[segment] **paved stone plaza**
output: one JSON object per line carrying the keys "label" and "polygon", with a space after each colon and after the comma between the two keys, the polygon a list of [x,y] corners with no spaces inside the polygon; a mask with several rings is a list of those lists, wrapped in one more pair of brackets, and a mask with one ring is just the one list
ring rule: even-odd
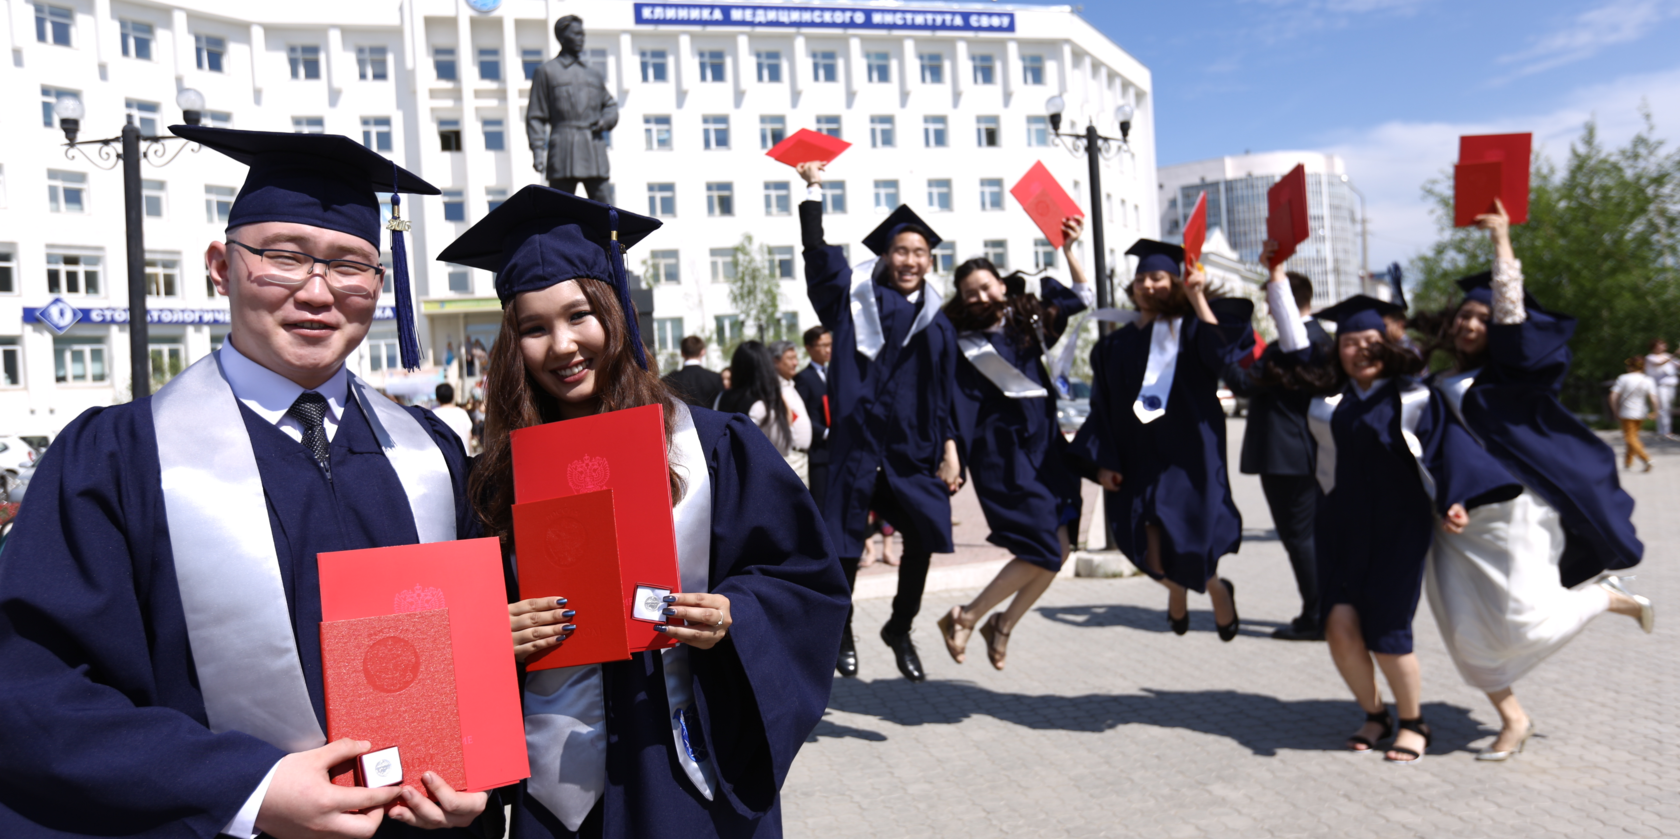
{"label": "paved stone plaza", "polygon": [[[1625,485],[1639,502],[1637,521],[1648,552],[1630,587],[1658,603],[1658,631],[1645,637],[1630,618],[1606,614],[1515,687],[1539,728],[1527,751],[1508,764],[1475,763],[1473,756],[1496,732],[1499,720],[1484,696],[1459,680],[1425,604],[1415,625],[1434,745],[1419,766],[1388,765],[1380,756],[1341,750],[1363,718],[1333,668],[1325,644],[1275,642],[1267,634],[1296,613],[1300,602],[1255,477],[1232,475],[1246,527],[1243,552],[1224,561],[1220,572],[1235,582],[1244,633],[1230,644],[1219,643],[1207,598],[1192,596],[1192,632],[1179,638],[1166,629],[1165,590],[1145,578],[1059,580],[1014,632],[1007,671],[993,671],[977,633],[962,666],[948,659],[933,620],[974,591],[930,593],[914,632],[930,679],[917,686],[900,679],[876,632],[888,615],[889,599],[858,602],[861,679],[836,681],[829,712],[796,761],[784,791],[785,826],[791,837],[1135,836],[1139,837],[1358,836],[1680,836],[1680,648],[1680,576],[1669,560],[1680,540],[1680,446],[1652,446],[1658,468],[1650,474],[1623,473]],[[1230,425],[1233,446],[1240,441],[1242,422]]]}

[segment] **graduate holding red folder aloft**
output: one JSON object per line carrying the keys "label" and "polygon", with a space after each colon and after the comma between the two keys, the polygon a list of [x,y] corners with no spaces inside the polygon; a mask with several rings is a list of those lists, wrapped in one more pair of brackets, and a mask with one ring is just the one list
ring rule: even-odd
{"label": "graduate holding red folder aloft", "polygon": [[[512,430],[656,404],[664,409],[672,508],[683,593],[670,596],[665,632],[680,643],[669,649],[634,653],[629,660],[527,672],[524,684],[526,736],[532,775],[513,803],[513,837],[780,835],[779,790],[794,756],[827,707],[833,661],[849,598],[820,518],[808,492],[767,439],[748,419],[684,405],[647,367],[625,278],[623,251],[659,227],[660,222],[545,187],[529,185],[493,211],[441,253],[441,260],[494,271],[505,317],[489,365],[485,451],[473,475],[472,492],[480,518],[514,555],[522,549],[514,524]],[[566,614],[564,591],[513,605],[514,639],[521,661],[561,643],[563,626],[587,634],[593,622],[623,622],[623,615]]]}

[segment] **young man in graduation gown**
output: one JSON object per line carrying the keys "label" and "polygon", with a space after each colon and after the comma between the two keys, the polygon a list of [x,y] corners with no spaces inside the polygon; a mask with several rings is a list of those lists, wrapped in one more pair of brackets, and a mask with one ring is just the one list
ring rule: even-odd
{"label": "young man in graduation gown", "polygon": [[[464,495],[466,459],[458,436],[426,410],[396,406],[343,367],[370,327],[386,277],[379,263],[381,215],[375,189],[437,195],[437,189],[348,138],[175,126],[172,131],[252,166],[230,213],[227,234],[205,252],[210,277],[230,301],[232,327],[227,342],[150,397],[84,413],[65,428],[40,466],[0,565],[0,836],[207,836],[400,835],[416,826],[470,825],[486,808],[486,795],[433,787],[438,804],[398,787],[370,789],[333,786],[326,771],[369,748],[368,742],[326,742],[316,554],[466,537],[474,526]],[[411,320],[398,314],[406,366],[419,364]],[[395,241],[399,309],[409,302],[400,241]]]}
{"label": "young man in graduation gown", "polygon": [[[854,268],[846,264],[842,249],[823,240],[821,198],[822,164],[806,163],[797,167],[809,190],[799,212],[809,297],[823,325],[831,331],[833,350],[826,378],[831,420],[828,488],[822,512],[850,583],[854,583],[872,509],[904,534],[905,543],[891,617],[880,633],[902,674],[913,682],[926,678],[909,632],[920,606],[931,554],[952,552],[950,497],[961,484],[952,401],[956,356],[955,331],[940,310],[941,300],[924,283],[940,238],[906,206],[900,206],[863,241],[875,257]],[[836,667],[843,676],[856,676],[857,658],[849,621]]]}
{"label": "young man in graduation gown", "polygon": [[806,407],[812,425],[812,440],[809,452],[809,486],[820,510],[826,496],[828,453],[827,439],[829,424],[825,398],[827,390],[827,370],[832,348],[832,333],[820,324],[804,331],[803,342],[810,361],[794,378],[795,386]]}
{"label": "young man in graduation gown", "polygon": [[[1239,465],[1241,473],[1259,475],[1271,516],[1292,568],[1302,602],[1301,613],[1288,624],[1273,631],[1272,636],[1283,640],[1320,640],[1324,635],[1318,619],[1319,609],[1314,546],[1314,517],[1320,492],[1314,479],[1314,450],[1307,418],[1310,394],[1267,381],[1282,365],[1290,363],[1281,344],[1273,341],[1250,368],[1231,365],[1223,378],[1235,393],[1250,400]],[[1312,279],[1298,272],[1286,272],[1281,264],[1272,268],[1272,281],[1268,285],[1268,305],[1292,307],[1298,311],[1311,347],[1327,358],[1334,343],[1327,332],[1311,315]]]}

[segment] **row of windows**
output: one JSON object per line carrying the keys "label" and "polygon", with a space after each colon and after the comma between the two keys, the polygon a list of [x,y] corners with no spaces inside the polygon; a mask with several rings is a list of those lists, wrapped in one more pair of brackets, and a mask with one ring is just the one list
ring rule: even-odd
{"label": "row of windows", "polygon": [[[105,290],[102,280],[103,258],[100,254],[49,252],[45,256],[45,271],[48,293],[55,295],[100,296]],[[181,297],[180,262],[179,257],[153,256],[145,259],[144,272],[150,297]],[[17,293],[16,260],[15,251],[0,247],[0,294]],[[211,285],[208,290],[210,297],[216,294]]]}
{"label": "row of windows", "polygon": [[[649,114],[643,117],[645,148],[650,151],[674,151],[673,116]],[[731,121],[729,115],[703,115],[702,120],[702,147],[707,150],[726,150],[732,148]],[[898,144],[897,121],[894,115],[874,115],[869,117],[870,143],[873,148],[896,148]],[[951,135],[948,116],[930,115],[922,118],[922,145],[926,148],[949,148]],[[975,143],[979,148],[998,148],[1002,143],[1001,117],[993,115],[975,116]],[[761,149],[769,149],[784,140],[788,133],[786,116],[764,115],[759,117],[759,141]],[[1046,116],[1026,116],[1027,147],[1043,147],[1050,145],[1050,128]],[[814,121],[816,131],[843,139],[841,117],[837,115],[818,115]]]}
{"label": "row of windows", "polygon": [[[796,201],[793,184],[788,181],[765,181],[763,185],[764,214],[768,216],[789,216]],[[734,183],[730,182],[709,182],[705,184],[707,216],[736,216]],[[676,217],[676,183],[648,183],[648,215],[659,217]],[[985,211],[1005,210],[1005,187],[1003,178],[979,178],[978,183],[978,209]],[[926,207],[932,211],[949,212],[953,210],[953,179],[927,179],[926,184]],[[890,211],[902,204],[900,182],[894,179],[872,181],[872,207],[878,211]],[[821,188],[824,211],[831,214],[846,213],[848,209],[846,181],[825,181]]]}
{"label": "row of windows", "polygon": [[[727,50],[719,49],[699,49],[695,54],[700,83],[725,83],[729,82]],[[662,83],[670,80],[670,52],[662,49],[645,49],[638,53],[641,81],[645,83]],[[819,83],[838,83],[840,76],[840,52],[833,50],[810,51],[810,80]],[[784,74],[784,57],[780,51],[766,50],[753,53],[756,80],[761,83],[782,83]],[[869,51],[862,56],[868,83],[889,84],[893,81],[891,53],[884,51]],[[982,52],[970,55],[971,78],[976,85],[997,84],[999,63],[996,55]],[[944,84],[946,77],[946,57],[939,52],[917,54],[920,81],[925,84]],[[1044,55],[1030,54],[1020,56],[1022,83],[1028,85],[1045,85],[1045,60]],[[605,74],[603,49],[601,71]]]}
{"label": "row of windows", "polygon": [[[682,281],[680,251],[676,249],[650,250],[641,263],[648,282],[655,284],[676,284]],[[735,248],[710,248],[708,252],[709,273],[711,282],[725,282],[736,278],[737,256]],[[795,249],[791,246],[768,246],[767,250],[773,275],[779,279],[790,280],[796,278]],[[955,241],[945,240],[933,250],[933,270],[948,273],[955,268],[958,250]],[[1045,238],[1036,238],[1033,245],[1034,271],[1057,267],[1057,249]],[[982,240],[982,254],[1002,268],[1008,268],[1009,252],[1007,239]]]}
{"label": "row of windows", "polygon": [[[57,336],[53,340],[54,382],[61,384],[100,384],[109,381],[111,372],[108,365],[109,352],[106,338],[89,336]],[[160,387],[186,368],[184,345],[169,336],[158,336],[148,342],[153,387]],[[24,383],[23,349],[18,336],[0,336],[0,387],[22,387]]]}
{"label": "row of windows", "polygon": [[[502,50],[494,47],[485,47],[472,50],[478,79],[482,81],[502,81]],[[453,47],[432,47],[434,75],[437,81],[460,81],[460,69],[457,49]],[[548,58],[542,49],[525,48],[519,51],[523,80],[532,80],[537,69]],[[604,49],[585,49],[585,61],[605,77],[607,73],[608,52]]]}

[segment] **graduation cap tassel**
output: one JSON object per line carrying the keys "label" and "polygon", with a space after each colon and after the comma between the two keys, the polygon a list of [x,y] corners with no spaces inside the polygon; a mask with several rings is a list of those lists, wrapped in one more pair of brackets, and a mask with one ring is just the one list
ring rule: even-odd
{"label": "graduation cap tassel", "polygon": [[609,209],[611,236],[609,254],[620,303],[623,310],[627,328],[627,337],[630,342],[635,359],[644,371],[649,368],[636,314],[631,297],[627,274],[623,258],[623,248],[618,236],[619,218],[617,209]]}
{"label": "graduation cap tassel", "polygon": [[[386,227],[391,231],[391,243],[396,303],[395,307],[401,363],[405,370],[412,371],[421,367],[421,355],[418,343],[412,294],[408,274],[408,261],[403,233],[411,228],[411,224],[400,216],[400,193],[393,191],[391,197],[392,216]],[[398,182],[394,172],[393,184]]]}

